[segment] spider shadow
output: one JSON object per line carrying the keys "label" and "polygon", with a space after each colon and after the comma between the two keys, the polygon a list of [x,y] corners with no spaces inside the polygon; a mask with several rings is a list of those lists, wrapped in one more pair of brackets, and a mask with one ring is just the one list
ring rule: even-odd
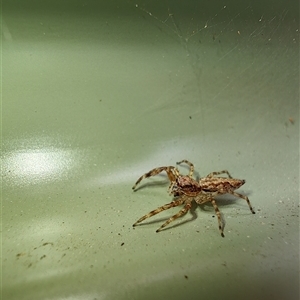
{"label": "spider shadow", "polygon": [[[225,207],[238,203],[247,211],[249,211],[249,208],[247,203],[244,199],[240,198],[234,196],[229,194],[224,194],[226,195],[219,195],[215,197],[215,200],[217,205],[219,209],[221,214],[223,215],[221,209],[222,211],[222,207]],[[198,203],[199,208],[203,211],[211,211],[215,212],[215,211],[211,203],[209,202],[205,202],[207,203],[199,204]],[[243,195],[247,195],[247,196],[251,193],[243,193]],[[205,207],[209,207],[209,209],[208,209]]]}
{"label": "spider shadow", "polygon": [[[217,195],[215,199],[218,206],[219,207],[230,205],[237,203],[240,203],[244,208],[244,203],[245,205],[246,203],[245,208],[249,210],[249,208],[247,202],[242,198],[240,198],[230,194],[225,194],[223,195]],[[244,192],[240,194],[247,196],[248,198],[250,194],[249,192]]]}

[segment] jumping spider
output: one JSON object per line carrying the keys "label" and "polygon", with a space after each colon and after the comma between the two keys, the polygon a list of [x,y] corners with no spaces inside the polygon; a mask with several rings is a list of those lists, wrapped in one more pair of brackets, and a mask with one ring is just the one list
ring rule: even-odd
{"label": "jumping spider", "polygon": [[[241,187],[245,182],[245,180],[235,179],[225,170],[217,172],[213,172],[202,178],[198,181],[193,178],[194,169],[194,165],[190,162],[186,160],[182,160],[176,164],[186,163],[189,167],[189,175],[181,175],[176,167],[170,166],[161,167],[153,169],[140,177],[132,188],[135,191],[138,184],[144,179],[158,174],[165,170],[170,181],[170,185],[168,189],[169,194],[175,197],[173,201],[158,208],[150,212],[142,217],[132,225],[134,226],[148,218],[153,216],[165,210],[184,204],[184,207],[179,212],[168,219],[156,232],[160,231],[170,223],[185,214],[191,209],[193,200],[198,204],[203,204],[207,202],[211,202],[218,218],[218,225],[222,237],[224,237],[224,226],[221,219],[221,214],[214,198],[218,195],[227,194],[231,194],[242,199],[246,200],[250,210],[254,215],[255,213],[248,198],[248,197],[235,192],[235,190]],[[216,177],[221,174],[227,174],[229,177]]]}

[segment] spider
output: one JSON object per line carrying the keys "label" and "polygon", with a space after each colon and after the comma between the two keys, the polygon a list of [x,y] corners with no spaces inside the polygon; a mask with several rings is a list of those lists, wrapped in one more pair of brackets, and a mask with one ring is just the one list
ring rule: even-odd
{"label": "spider", "polygon": [[[221,214],[215,200],[216,195],[231,194],[239,198],[246,200],[250,210],[254,215],[255,213],[248,197],[235,192],[235,190],[241,187],[245,182],[246,180],[234,179],[227,170],[217,172],[213,172],[202,178],[198,181],[193,178],[194,169],[194,165],[186,159],[176,163],[179,165],[183,163],[187,164],[189,167],[189,175],[181,175],[176,167],[170,166],[159,167],[151,170],[140,177],[132,188],[135,192],[138,184],[144,179],[158,174],[165,171],[170,181],[170,185],[168,189],[169,194],[175,197],[173,201],[154,210],[143,216],[132,225],[135,226],[139,223],[165,210],[184,204],[184,207],[176,214],[171,217],[155,231],[159,232],[171,222],[187,213],[191,209],[193,200],[198,204],[203,204],[207,202],[211,202],[213,206],[218,219],[218,226],[222,237],[224,237],[224,224],[222,223]],[[222,174],[227,174],[228,177],[216,177]]]}

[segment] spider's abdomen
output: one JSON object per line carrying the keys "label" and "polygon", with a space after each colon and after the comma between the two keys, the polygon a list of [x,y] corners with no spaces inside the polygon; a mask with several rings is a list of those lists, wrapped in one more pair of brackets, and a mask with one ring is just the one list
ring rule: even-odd
{"label": "spider's abdomen", "polygon": [[226,193],[229,191],[233,191],[241,187],[245,182],[245,180],[236,179],[228,178],[204,178],[200,180],[200,184],[202,188],[203,191],[208,192],[213,192]]}

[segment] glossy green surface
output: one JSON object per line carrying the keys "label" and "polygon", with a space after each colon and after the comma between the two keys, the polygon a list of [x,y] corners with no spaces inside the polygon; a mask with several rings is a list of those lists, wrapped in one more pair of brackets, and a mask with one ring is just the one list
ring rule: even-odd
{"label": "glossy green surface", "polygon": [[[272,9],[232,2],[220,5],[187,1],[184,6],[177,3],[156,5],[150,2],[101,1],[77,1],[60,1],[4,1],[2,15],[2,289],[2,299],[278,299],[299,299],[299,27],[294,8],[279,2]],[[226,196],[217,202],[225,220],[225,238],[221,238],[212,206],[193,207],[192,211],[159,233],[154,232],[164,221],[180,209],[175,208],[162,213],[133,229],[132,224],[144,214],[172,200],[167,193],[168,183],[164,174],[142,182],[142,188],[133,193],[131,188],[140,175],[155,167],[174,164],[181,159],[188,159],[195,164],[196,176],[204,176],[213,171],[228,169],[234,177],[247,180],[240,192],[249,196],[256,213],[252,215],[245,201]]]}

